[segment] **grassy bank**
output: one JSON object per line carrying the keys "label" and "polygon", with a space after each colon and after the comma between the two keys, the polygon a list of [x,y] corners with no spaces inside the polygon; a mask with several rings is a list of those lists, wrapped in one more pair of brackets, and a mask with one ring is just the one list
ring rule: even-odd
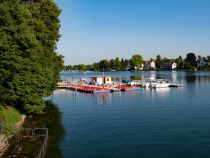
{"label": "grassy bank", "polygon": [[15,108],[8,106],[1,106],[0,104],[0,122],[2,123],[4,132],[9,133],[7,134],[11,134],[15,132],[16,130],[16,128],[15,128],[18,123],[22,120],[22,117],[19,111],[18,112]]}

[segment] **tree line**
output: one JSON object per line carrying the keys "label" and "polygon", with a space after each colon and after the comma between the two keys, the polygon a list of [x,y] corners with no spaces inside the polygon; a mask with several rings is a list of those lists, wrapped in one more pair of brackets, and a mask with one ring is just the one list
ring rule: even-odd
{"label": "tree line", "polygon": [[0,5],[0,79],[0,105],[8,106],[12,106],[26,113],[39,113],[43,112],[45,103],[42,97],[51,95],[53,89],[56,87],[59,80],[59,73],[63,68],[63,57],[56,52],[56,44],[60,36],[59,33],[60,23],[58,17],[61,11],[53,1],[54,0],[1,0]]}
{"label": "tree line", "polygon": [[[134,54],[130,59],[126,59],[117,57],[114,59],[106,60],[108,59],[99,60],[101,61],[92,64],[84,65],[86,64],[72,65],[66,65],[63,70],[71,70],[90,71],[113,71],[111,70],[117,71],[121,71],[132,70],[140,68],[144,62],[143,57],[139,54]],[[193,53],[188,53],[184,59],[180,54],[176,59],[163,58],[159,55],[157,55],[155,59],[152,58],[148,61],[153,61],[155,62],[156,70],[160,70],[161,69],[161,65],[165,63],[171,63],[175,62],[177,65],[177,69],[182,70],[210,70],[210,65],[208,64],[202,66],[198,66],[197,62],[202,59],[205,61],[210,62],[210,56],[205,57],[197,56]],[[150,69],[153,70],[155,69]]]}
{"label": "tree line", "polygon": [[122,58],[120,59],[117,57],[114,59],[107,60],[107,59],[100,60],[99,62],[91,64],[92,65],[88,65],[82,64],[76,65],[70,66],[72,65],[65,66],[65,70],[78,70],[87,71],[85,70],[94,71],[104,71],[117,70],[115,71],[125,70],[129,67],[132,66],[134,67],[139,65],[139,64],[143,62],[143,59],[141,55],[135,54],[137,55],[133,55],[131,59],[126,59]]}

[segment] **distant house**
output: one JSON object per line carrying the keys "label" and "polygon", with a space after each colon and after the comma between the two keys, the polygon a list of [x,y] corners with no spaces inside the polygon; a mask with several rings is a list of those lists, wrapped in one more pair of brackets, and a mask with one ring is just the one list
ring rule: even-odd
{"label": "distant house", "polygon": [[143,70],[143,66],[144,64],[143,63],[137,66],[131,67],[130,66],[130,70],[133,71],[139,71]]}
{"label": "distant house", "polygon": [[170,62],[166,63],[162,63],[164,64],[160,65],[160,69],[163,70],[173,70],[177,68],[177,64],[174,62]]}
{"label": "distant house", "polygon": [[136,66],[133,68],[136,70],[143,70],[143,64],[142,64],[138,66]]}
{"label": "distant house", "polygon": [[204,57],[197,60],[197,67],[202,67],[208,65],[210,65],[210,63],[207,58]]}
{"label": "distant house", "polygon": [[112,84],[112,80],[111,76],[94,76],[92,77],[91,78],[91,83],[94,84],[100,85],[103,84]]}
{"label": "distant house", "polygon": [[145,70],[154,69],[156,68],[154,60],[150,60],[152,61],[144,61],[144,65],[143,66]]}

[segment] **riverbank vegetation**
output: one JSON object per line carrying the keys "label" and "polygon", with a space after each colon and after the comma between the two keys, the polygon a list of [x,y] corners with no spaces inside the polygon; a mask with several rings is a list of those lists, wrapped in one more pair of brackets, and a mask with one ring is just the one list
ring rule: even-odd
{"label": "riverbank vegetation", "polygon": [[[31,117],[28,117],[25,122],[24,121],[23,128],[28,128],[47,127],[49,131],[49,139],[47,153],[45,156],[47,158],[58,157],[63,157],[60,149],[59,146],[60,141],[63,139],[65,132],[64,128],[61,122],[61,113],[58,107],[52,103],[48,101],[46,104],[45,113],[41,115],[36,115],[36,114]],[[27,154],[30,150],[37,150],[37,148],[40,149],[40,146],[32,146],[31,148],[26,150]]]}
{"label": "riverbank vegetation", "polygon": [[16,130],[15,126],[19,124],[18,123],[22,121],[22,117],[20,113],[14,108],[10,106],[1,106],[0,104],[0,123],[4,126],[1,128],[5,128],[1,130],[6,130],[3,132],[8,133],[12,133],[16,132]]}
{"label": "riverbank vegetation", "polygon": [[1,39],[0,44],[0,101],[2,105],[15,107],[18,110],[28,114],[35,113],[42,113],[45,107],[45,103],[42,96],[49,96],[56,87],[59,80],[59,73],[63,68],[63,57],[56,52],[56,43],[60,37],[59,32],[60,23],[58,17],[61,11],[52,0],[39,0],[35,1],[31,0],[2,0],[0,3],[0,35]]}
{"label": "riverbank vegetation", "polygon": [[192,71],[197,70],[202,70],[209,71],[210,69],[210,56],[203,57],[199,55],[197,56],[193,53],[188,53],[184,59],[181,55],[174,59],[170,59],[165,57],[163,58],[159,55],[157,55],[155,59],[152,58],[147,61],[144,60],[140,54],[136,54],[131,57],[130,59],[126,59],[117,57],[114,59],[109,59],[111,60],[105,59],[101,60],[98,62],[91,64],[87,65],[83,64],[75,65],[69,65],[65,66],[65,70],[71,70],[90,71],[112,71],[112,70],[116,71],[120,71],[135,70],[135,68],[141,68],[143,64],[153,61],[154,61],[155,65],[155,68],[148,68],[145,70],[161,70],[161,65],[168,63],[176,63],[177,67],[175,68],[178,70],[188,70]]}

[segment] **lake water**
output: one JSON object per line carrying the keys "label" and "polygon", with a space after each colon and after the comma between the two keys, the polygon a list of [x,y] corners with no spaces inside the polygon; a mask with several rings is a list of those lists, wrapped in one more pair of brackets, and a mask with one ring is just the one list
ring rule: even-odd
{"label": "lake water", "polygon": [[[63,139],[59,141],[59,148],[64,158],[156,158],[210,158],[210,72],[175,72],[162,71],[152,72],[105,72],[105,75],[112,75],[115,81],[120,81],[123,79],[139,79],[153,77],[166,79],[174,83],[184,84],[182,88],[173,88],[155,89],[149,90],[143,89],[131,92],[123,92],[100,94],[96,95],[76,92],[69,90],[58,90],[54,92],[53,101],[57,106],[62,114],[61,117],[61,123],[65,131]],[[76,80],[102,74],[102,72],[89,72],[86,74],[73,72],[61,72],[62,79]]]}

